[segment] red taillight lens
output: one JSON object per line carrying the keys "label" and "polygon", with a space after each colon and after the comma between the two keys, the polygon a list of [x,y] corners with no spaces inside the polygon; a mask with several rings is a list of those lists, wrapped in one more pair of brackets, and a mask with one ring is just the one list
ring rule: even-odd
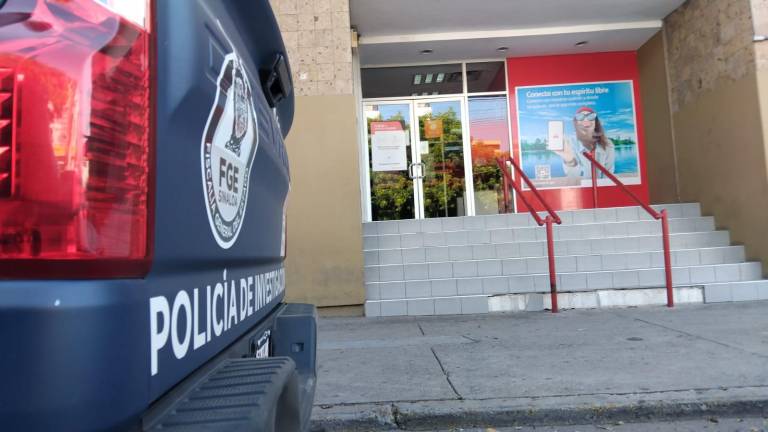
{"label": "red taillight lens", "polygon": [[13,182],[14,178],[13,174],[14,162],[13,146],[14,138],[14,126],[13,124],[15,104],[13,98],[15,91],[15,78],[12,69],[0,68],[0,199],[10,198],[13,193]]}
{"label": "red taillight lens", "polygon": [[[15,23],[0,27],[0,250],[1,277],[61,277],[136,276],[146,272],[149,253],[149,162],[151,146],[151,49],[149,28],[115,7],[126,2],[109,0],[8,0],[4,8],[25,9],[29,12]],[[41,271],[41,263],[55,263],[50,272],[22,270],[24,266]],[[76,270],[79,262],[87,263],[88,273]],[[144,0],[130,0],[134,5],[141,4],[148,10]]]}

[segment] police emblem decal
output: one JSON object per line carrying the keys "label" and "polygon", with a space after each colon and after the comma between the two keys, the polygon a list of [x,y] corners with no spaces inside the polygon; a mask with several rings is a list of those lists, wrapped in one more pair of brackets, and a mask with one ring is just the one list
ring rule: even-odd
{"label": "police emblem decal", "polygon": [[201,163],[207,214],[214,237],[221,248],[228,249],[235,243],[243,223],[247,202],[250,171],[258,145],[258,121],[253,104],[253,96],[248,77],[239,57],[233,52],[225,57],[217,82],[217,94],[204,131],[201,148]]}

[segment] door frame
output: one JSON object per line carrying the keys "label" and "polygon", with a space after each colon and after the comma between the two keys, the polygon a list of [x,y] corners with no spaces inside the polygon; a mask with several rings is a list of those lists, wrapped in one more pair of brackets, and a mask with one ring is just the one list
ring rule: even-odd
{"label": "door frame", "polygon": [[[501,91],[479,92],[469,93],[466,78],[467,64],[472,63],[493,62],[502,61],[504,66],[505,80],[505,86],[508,85],[509,70],[506,59],[492,58],[481,58],[459,61],[440,61],[426,63],[422,62],[368,65],[364,67],[381,67],[428,66],[432,65],[460,63],[463,76],[463,88],[461,93],[438,95],[420,95],[374,98],[364,98],[362,94],[362,86],[361,71],[363,67],[359,61],[359,56],[358,52],[353,52],[353,90],[357,104],[357,111],[360,125],[358,129],[359,137],[360,174],[362,222],[372,222],[372,215],[370,181],[368,138],[364,108],[365,104],[372,103],[382,103],[406,101],[411,102],[412,112],[415,108],[414,102],[423,100],[444,99],[462,99],[462,130],[464,145],[465,177],[465,188],[467,192],[467,217],[476,215],[474,183],[471,149],[471,142],[469,134],[469,98],[476,96],[505,96],[509,105],[510,91],[508,87]],[[514,153],[514,143],[512,131],[512,115],[508,105],[507,112],[508,137],[510,145],[510,152]],[[517,211],[516,195],[513,189],[511,196],[513,212]],[[414,133],[410,139],[415,139]],[[512,178],[516,177],[512,171]]]}
{"label": "door frame", "polygon": [[[408,105],[410,113],[410,140],[411,164],[415,165],[421,163],[419,128],[419,121],[416,109],[416,103],[458,102],[460,108],[459,112],[462,129],[462,141],[464,169],[465,202],[466,216],[475,216],[473,171],[471,155],[471,144],[469,133],[467,99],[465,95],[458,94],[454,95],[423,97],[367,99],[363,100],[362,107],[363,118],[365,118],[365,105],[373,104],[380,105]],[[365,176],[366,186],[364,190],[365,207],[367,211],[368,221],[372,220],[372,212],[370,178],[370,152],[368,146],[369,132],[366,124],[362,133],[362,139],[365,146]],[[412,178],[414,195],[414,219],[425,219],[423,177],[423,172],[422,176]]]}
{"label": "door frame", "polygon": [[[408,112],[410,128],[409,133],[411,160],[411,165],[415,163],[418,151],[416,150],[417,144],[415,140],[418,133],[414,130],[418,128],[418,121],[415,117],[415,103],[408,99],[390,99],[381,101],[375,100],[364,100],[361,108],[363,121],[362,134],[362,141],[364,145],[365,160],[366,164],[364,169],[366,185],[364,192],[365,204],[368,214],[368,220],[372,221],[371,184],[371,154],[372,148],[369,149],[368,142],[370,138],[365,115],[365,106],[370,104],[381,105],[408,105]],[[420,215],[423,214],[423,206],[419,198],[420,194],[417,191],[419,183],[416,178],[411,178],[413,185],[413,195],[414,215],[413,219],[421,219]],[[407,169],[410,173],[410,164]]]}
{"label": "door frame", "polygon": [[[475,215],[474,200],[474,187],[471,154],[471,144],[469,133],[467,100],[463,95],[450,96],[436,96],[428,98],[410,99],[412,102],[412,116],[415,122],[415,126],[418,126],[418,114],[416,111],[416,104],[421,103],[459,102],[459,114],[462,127],[462,143],[464,164],[465,206],[466,212],[465,216],[471,216]],[[419,215],[418,219],[425,219],[424,200],[423,173],[414,190],[420,204],[419,209]],[[418,151],[418,144],[420,146],[419,127],[414,127],[414,159],[415,163],[422,163],[420,151]]]}

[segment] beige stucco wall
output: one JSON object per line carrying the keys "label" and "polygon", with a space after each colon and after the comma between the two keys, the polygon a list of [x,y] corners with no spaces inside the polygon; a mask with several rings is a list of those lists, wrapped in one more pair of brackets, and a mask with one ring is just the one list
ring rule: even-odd
{"label": "beige stucco wall", "polygon": [[[753,45],[755,52],[757,87],[757,92],[760,109],[760,120],[763,146],[761,154],[756,155],[759,159],[758,163],[762,163],[768,173],[768,42],[761,42]],[[753,29],[755,34],[760,35],[768,35],[768,0],[752,0]],[[765,228],[761,225],[754,236],[763,238],[762,254],[761,257],[764,263],[768,263],[768,252],[766,252],[768,240],[768,236],[764,235]],[[768,206],[768,194],[763,187],[763,195],[756,198],[757,206],[762,209],[763,225],[765,222],[765,212],[764,207]]]}
{"label": "beige stucco wall", "polygon": [[755,68],[751,4],[750,0],[690,0],[665,19],[672,119],[677,152],[679,187],[682,201],[701,201],[704,213],[714,215],[719,225],[731,231],[733,241],[746,244],[748,257],[768,263],[768,236],[763,235],[768,215],[768,174],[763,126],[765,118],[761,105],[767,108],[764,88]]}
{"label": "beige stucco wall", "polygon": [[270,0],[280,26],[291,65],[296,98],[296,107],[293,125],[286,141],[291,165],[292,181],[287,213],[288,223],[286,300],[311,303],[321,306],[360,305],[364,302],[361,210],[359,180],[356,107],[352,81],[352,57],[349,21],[349,0]]}
{"label": "beige stucco wall", "polygon": [[319,306],[330,306],[362,304],[364,300],[361,213],[357,153],[355,104],[353,95],[335,95],[331,96],[297,96],[296,118],[287,142],[289,158],[291,162],[292,186],[288,208],[287,297],[291,301],[311,302]]}
{"label": "beige stucco wall", "polygon": [[670,112],[666,64],[664,48],[663,32],[660,31],[638,50],[638,60],[640,80],[640,91],[643,109],[643,113],[645,137],[645,155],[650,199],[652,203],[672,203],[678,201],[675,167],[675,159]]}

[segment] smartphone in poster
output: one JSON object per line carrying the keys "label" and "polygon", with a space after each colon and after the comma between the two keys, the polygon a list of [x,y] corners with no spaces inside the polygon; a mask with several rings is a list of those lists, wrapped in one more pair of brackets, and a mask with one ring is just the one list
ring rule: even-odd
{"label": "smartphone in poster", "polygon": [[[515,87],[518,131],[517,142],[520,161],[523,169],[537,187],[547,188],[591,187],[591,164],[581,153],[594,150],[597,160],[626,184],[641,184],[633,83],[629,81],[609,81],[575,84],[561,84]],[[598,185],[613,184],[599,172]]]}
{"label": "smartphone in poster", "polygon": [[564,121],[548,121],[548,127],[547,150],[556,151],[563,151],[564,147],[564,139],[563,135],[564,129]]}

